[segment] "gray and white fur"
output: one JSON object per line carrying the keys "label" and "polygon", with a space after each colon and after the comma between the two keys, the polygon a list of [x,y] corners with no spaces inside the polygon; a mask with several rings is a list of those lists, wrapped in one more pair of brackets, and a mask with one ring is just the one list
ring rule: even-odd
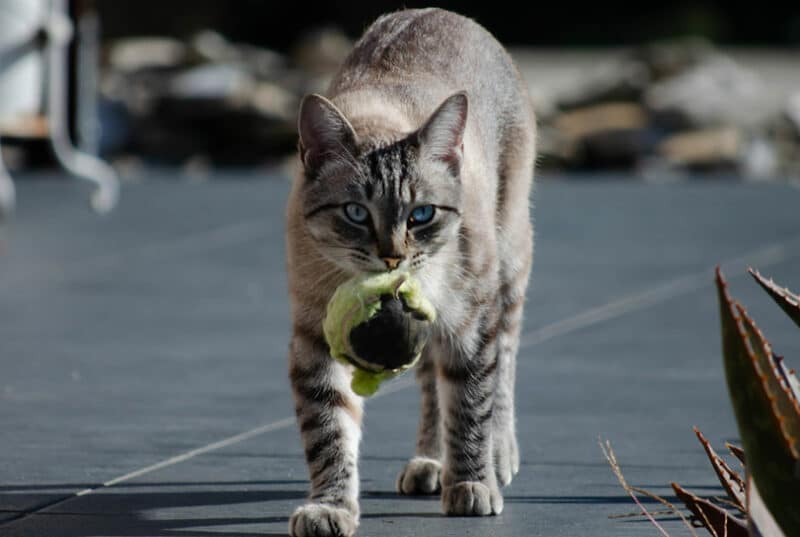
{"label": "gray and white fur", "polygon": [[525,293],[532,261],[533,235],[529,204],[535,154],[535,120],[526,87],[505,49],[483,28],[468,18],[437,9],[399,11],[379,18],[358,41],[324,96],[310,95],[302,102],[299,121],[301,170],[294,181],[288,206],[287,249],[293,328],[289,360],[290,377],[311,481],[309,501],[294,512],[288,528],[293,537],[354,535],[359,519],[359,481],[357,468],[363,400],[350,390],[351,368],[331,359],[321,330],[326,306],[338,284],[364,271],[410,270],[438,312],[433,336],[415,372],[423,395],[416,453],[400,472],[396,486],[401,495],[441,494],[442,508],[446,515],[498,515],[504,507],[500,487],[509,483],[520,467],[514,415],[515,364]]}

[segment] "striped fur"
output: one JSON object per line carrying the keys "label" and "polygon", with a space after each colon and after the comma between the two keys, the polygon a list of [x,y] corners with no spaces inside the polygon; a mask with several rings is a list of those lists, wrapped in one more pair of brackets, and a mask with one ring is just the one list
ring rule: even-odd
{"label": "striped fur", "polygon": [[[416,371],[423,397],[416,454],[399,474],[397,486],[401,494],[441,493],[443,512],[455,515],[500,514],[504,502],[499,490],[520,468],[514,421],[514,380],[516,355],[533,245],[529,203],[535,153],[535,122],[527,91],[508,55],[489,33],[472,21],[440,9],[402,11],[379,18],[358,42],[325,95],[306,97],[299,113],[301,170],[293,183],[287,214],[287,256],[293,327],[289,361],[290,376],[311,482],[310,501],[295,512],[290,521],[291,536],[353,535],[358,523],[358,456],[362,402],[349,388],[350,368],[330,359],[321,328],[326,305],[336,287],[355,273],[387,270],[391,258],[415,275],[438,312],[435,332]],[[369,220],[360,224],[348,219],[343,209],[347,203],[358,203],[369,212]],[[427,224],[414,225],[410,211],[423,205],[434,205],[434,218]]]}

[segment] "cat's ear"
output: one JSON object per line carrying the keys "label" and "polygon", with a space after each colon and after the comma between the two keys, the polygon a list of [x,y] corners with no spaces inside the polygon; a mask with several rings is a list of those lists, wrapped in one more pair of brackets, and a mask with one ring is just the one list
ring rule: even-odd
{"label": "cat's ear", "polygon": [[355,151],[356,137],[354,130],[349,122],[333,103],[324,97],[316,94],[306,95],[301,104],[298,123],[300,156],[306,171],[316,171],[325,160],[335,158],[340,155],[351,154]]}
{"label": "cat's ear", "polygon": [[462,91],[447,98],[436,110],[418,132],[418,137],[423,157],[444,163],[454,176],[458,175],[463,157],[463,141],[468,111],[468,100],[466,92]]}

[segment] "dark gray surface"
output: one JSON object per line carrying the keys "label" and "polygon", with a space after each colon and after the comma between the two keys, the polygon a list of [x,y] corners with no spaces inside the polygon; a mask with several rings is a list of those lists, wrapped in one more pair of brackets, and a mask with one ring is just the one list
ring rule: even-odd
{"label": "dark gray surface", "polygon": [[[73,182],[42,180],[20,183],[20,209],[0,256],[0,535],[284,535],[288,516],[306,492],[306,475],[299,440],[292,417],[285,362],[288,328],[282,225],[287,184],[280,178],[257,182],[253,176],[222,176],[209,183],[192,183],[167,177],[125,187],[121,207],[106,219],[86,212],[82,192]],[[646,522],[609,520],[606,516],[635,510],[612,476],[597,447],[598,434],[612,440],[629,481],[666,494],[671,480],[708,494],[719,490],[690,429],[698,424],[717,445],[736,436],[720,365],[716,304],[709,268],[728,259],[733,293],[745,303],[780,352],[800,357],[798,334],[756,286],[741,276],[745,261],[754,263],[786,284],[800,287],[800,191],[787,186],[715,182],[656,185],[607,181],[541,181],[535,194],[536,255],[519,368],[518,403],[523,462],[521,474],[506,491],[506,511],[498,518],[477,520],[441,518],[437,499],[402,499],[393,493],[394,476],[413,449],[417,402],[408,377],[368,404],[362,458],[363,514],[360,535],[656,535]],[[105,482],[262,425],[278,423],[271,429],[104,488]]]}

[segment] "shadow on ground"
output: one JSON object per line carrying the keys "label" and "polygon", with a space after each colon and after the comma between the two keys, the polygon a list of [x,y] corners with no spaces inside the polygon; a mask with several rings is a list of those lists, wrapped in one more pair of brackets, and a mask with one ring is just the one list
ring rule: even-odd
{"label": "shadow on ground", "polygon": [[[13,518],[0,524],[11,535],[47,535],[51,537],[80,537],[95,535],[122,537],[189,536],[223,535],[237,537],[267,537],[287,534],[259,530],[261,525],[287,525],[290,508],[286,510],[287,516],[245,516],[259,511],[276,512],[267,505],[278,501],[298,506],[305,498],[305,481],[299,480],[260,481],[178,482],[123,484],[80,497],[63,495],[53,500],[53,490],[72,490],[93,485],[77,484],[0,486],[0,495],[11,504],[26,502],[37,506],[26,512],[1,511]],[[506,504],[584,504],[607,505],[630,504],[630,498],[625,495],[602,496],[510,495],[505,498]],[[365,512],[362,519],[441,519],[441,514],[428,512]],[[362,501],[383,500],[395,502],[401,498],[393,491],[363,491]],[[437,496],[402,499],[438,502]],[[298,488],[266,490],[262,487],[293,486]],[[195,517],[187,516],[194,508],[202,515]],[[181,488],[181,491],[160,491],[161,488]],[[229,516],[209,516],[216,512],[225,513]],[[656,503],[650,499],[642,499],[643,503]],[[49,491],[40,495],[36,503],[39,490]],[[238,531],[241,526],[254,529]],[[206,490],[191,490],[203,486]]]}
{"label": "shadow on ground", "polygon": [[[279,517],[270,516],[258,517],[236,515],[237,511],[252,513],[255,509],[238,509],[236,505],[251,504],[262,504],[266,513],[268,503],[286,501],[301,503],[305,496],[302,490],[263,490],[263,486],[301,484],[305,481],[279,481],[155,483],[116,486],[112,489],[79,497],[67,496],[53,502],[50,495],[42,495],[40,504],[33,512],[5,513],[16,517],[0,525],[3,530],[7,529],[11,535],[37,535],[39,529],[54,537],[74,537],[90,535],[137,537],[164,535],[218,535],[222,532],[240,537],[282,535],[286,533],[266,533],[261,531],[249,533],[223,531],[226,526],[273,524],[288,525],[288,515]],[[35,493],[29,492],[46,487],[37,485],[0,487],[0,494],[11,503],[35,500]],[[231,516],[217,517],[212,516],[184,517],[180,513],[200,507],[207,516],[209,507],[214,512],[232,513]],[[160,492],[152,489],[160,487],[183,487],[183,491]],[[224,488],[229,490],[190,490],[196,486]],[[48,485],[48,489],[65,489],[73,485]],[[189,529],[219,527],[221,531]],[[18,494],[14,492],[2,492],[6,489],[25,491]]]}

